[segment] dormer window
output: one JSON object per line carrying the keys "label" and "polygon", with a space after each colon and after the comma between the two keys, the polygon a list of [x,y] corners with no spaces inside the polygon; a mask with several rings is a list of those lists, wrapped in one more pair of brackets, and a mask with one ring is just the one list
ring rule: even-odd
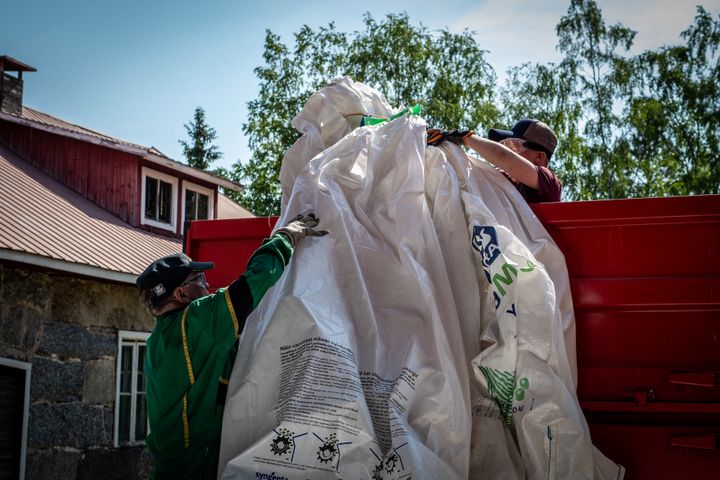
{"label": "dormer window", "polygon": [[184,223],[195,220],[205,220],[214,218],[214,192],[208,188],[188,182],[183,182],[183,219]]}
{"label": "dormer window", "polygon": [[176,208],[178,184],[178,178],[143,167],[142,174],[142,201],[143,209],[142,224],[173,231],[176,231]]}
{"label": "dormer window", "polygon": [[160,179],[147,176],[145,181],[146,191],[145,214],[145,218],[158,222],[168,224],[172,224],[172,191],[173,187],[172,183],[166,182]]}

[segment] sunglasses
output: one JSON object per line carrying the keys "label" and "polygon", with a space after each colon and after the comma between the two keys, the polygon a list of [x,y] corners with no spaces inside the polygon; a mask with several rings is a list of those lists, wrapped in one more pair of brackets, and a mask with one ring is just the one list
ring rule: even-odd
{"label": "sunglasses", "polygon": [[535,143],[519,138],[508,138],[498,142],[516,153],[521,154],[528,150],[533,150],[543,152],[547,155],[547,151],[541,146]]}
{"label": "sunglasses", "polygon": [[190,284],[199,286],[206,289],[209,289],[209,284],[206,279],[205,274],[201,272],[194,277],[187,280],[180,285],[182,286]]}

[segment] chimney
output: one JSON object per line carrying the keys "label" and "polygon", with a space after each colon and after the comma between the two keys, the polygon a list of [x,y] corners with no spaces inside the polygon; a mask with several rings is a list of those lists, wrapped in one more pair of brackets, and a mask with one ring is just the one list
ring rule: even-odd
{"label": "chimney", "polygon": [[[22,115],[23,82],[22,77],[24,71],[35,72],[36,69],[17,60],[8,56],[4,55],[0,57],[0,112],[18,115]],[[17,76],[6,73],[7,72],[16,72]]]}

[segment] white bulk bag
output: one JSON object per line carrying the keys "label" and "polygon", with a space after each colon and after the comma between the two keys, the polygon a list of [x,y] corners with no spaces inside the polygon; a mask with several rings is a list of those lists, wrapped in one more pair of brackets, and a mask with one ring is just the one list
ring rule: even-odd
{"label": "white bulk bag", "polygon": [[285,155],[281,175],[283,194],[280,226],[299,213],[316,212],[328,237],[302,239],[285,274],[248,319],[231,379],[224,418],[219,472],[222,478],[450,479],[455,478],[622,478],[622,469],[593,449],[575,392],[574,319],[564,259],[548,234],[511,184],[492,168],[468,157],[457,146],[425,147],[425,121],[412,115],[371,127],[359,127],[360,113],[389,117],[396,112],[376,90],[341,77],[311,97],[292,123],[303,135]]}

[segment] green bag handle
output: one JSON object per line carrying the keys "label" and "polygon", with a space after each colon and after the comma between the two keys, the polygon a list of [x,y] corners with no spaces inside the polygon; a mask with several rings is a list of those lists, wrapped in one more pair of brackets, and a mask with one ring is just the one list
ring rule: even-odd
{"label": "green bag handle", "polygon": [[413,115],[420,115],[422,108],[421,104],[417,104],[412,107],[406,108],[394,115],[388,118],[375,117],[369,116],[365,116],[363,119],[363,125],[370,126],[380,124],[386,122],[391,121],[402,116],[410,114]]}

